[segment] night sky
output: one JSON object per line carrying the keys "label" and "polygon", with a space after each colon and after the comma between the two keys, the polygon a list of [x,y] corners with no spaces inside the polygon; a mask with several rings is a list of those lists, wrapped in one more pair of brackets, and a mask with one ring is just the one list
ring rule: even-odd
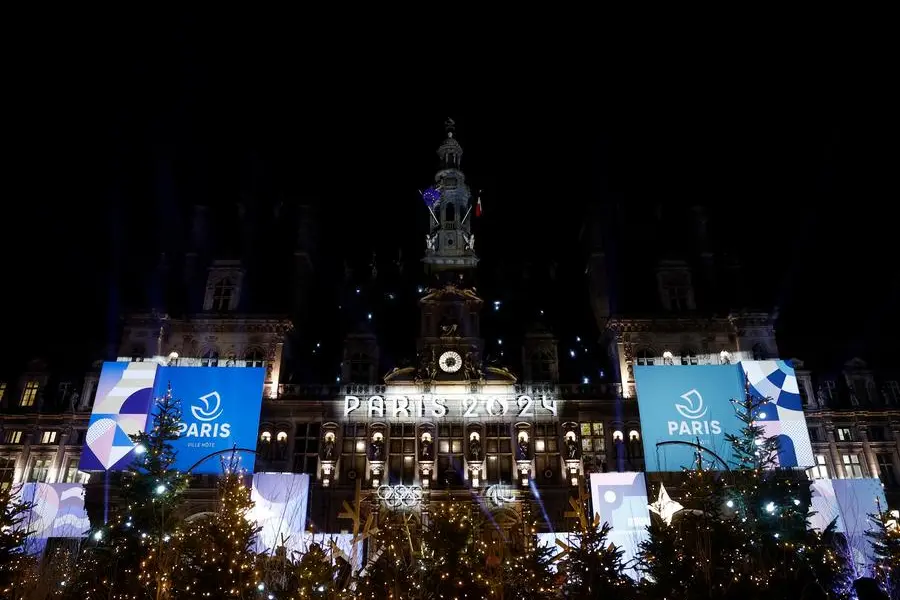
{"label": "night sky", "polygon": [[[462,166],[473,191],[483,188],[484,218],[476,224],[478,252],[486,265],[555,261],[561,265],[554,326],[561,338],[582,330],[593,339],[578,236],[589,203],[621,202],[639,210],[705,203],[717,208],[740,251],[771,270],[767,285],[780,311],[778,326],[781,353],[830,370],[854,355],[887,367],[889,340],[897,339],[898,271],[895,260],[896,218],[890,208],[896,195],[877,111],[858,110],[862,103],[828,101],[785,73],[714,79],[674,72],[614,82],[603,78],[590,93],[541,74],[488,86],[467,79],[464,64],[423,67],[415,84],[370,57],[338,66],[324,66],[337,47],[303,48],[288,35],[266,36],[264,30],[233,37],[187,22],[152,30],[99,35],[71,46],[39,69],[23,71],[19,117],[13,125],[16,155],[3,209],[5,321],[1,348],[6,370],[18,370],[30,357],[45,356],[59,369],[79,371],[101,356],[121,307],[140,302],[140,274],[155,263],[170,220],[191,203],[304,201],[317,207],[320,240],[315,291],[321,306],[337,306],[343,293],[344,260],[363,272],[375,251],[385,270],[399,250],[418,273],[427,215],[416,191],[431,182],[445,119],[453,116],[464,151]],[[343,330],[326,319],[302,341],[306,346],[321,336],[335,352]],[[411,349],[418,316],[413,311],[395,333]],[[383,296],[389,285],[382,281],[374,294]],[[492,298],[504,292],[485,282]],[[554,296],[545,288],[534,296]]]}

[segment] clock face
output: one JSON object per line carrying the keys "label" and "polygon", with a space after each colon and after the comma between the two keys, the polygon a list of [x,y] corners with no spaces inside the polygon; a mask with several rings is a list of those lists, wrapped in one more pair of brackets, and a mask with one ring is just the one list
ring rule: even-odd
{"label": "clock face", "polygon": [[461,356],[456,351],[449,351],[442,353],[439,359],[439,365],[442,370],[447,373],[455,373],[461,368],[462,364]]}

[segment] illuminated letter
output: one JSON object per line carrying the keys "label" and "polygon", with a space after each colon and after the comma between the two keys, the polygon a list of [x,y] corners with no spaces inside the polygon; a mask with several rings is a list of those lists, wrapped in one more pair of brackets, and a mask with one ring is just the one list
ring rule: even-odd
{"label": "illuminated letter", "polygon": [[[409,398],[405,396],[401,397],[395,397],[393,400],[393,418],[399,418],[402,411],[402,417],[407,418],[410,416],[409,409]],[[401,400],[403,404],[401,405]]]}
{"label": "illuminated letter", "polygon": [[552,415],[557,416],[557,404],[555,400],[547,400],[547,395],[541,395],[541,406],[549,411]]}
{"label": "illuminated letter", "polygon": [[347,395],[345,397],[344,415],[348,417],[350,413],[354,411],[360,407],[360,400],[357,396]]}
{"label": "illuminated letter", "polygon": [[480,417],[477,411],[477,398],[473,396],[468,396],[463,399],[463,406],[465,410],[463,417],[466,418],[475,418]]}
{"label": "illuminated letter", "polygon": [[485,402],[487,412],[491,416],[498,416],[493,409],[495,404],[499,405],[501,410],[500,415],[502,416],[507,414],[509,408],[508,401],[504,396],[501,400],[496,397],[488,397]]}
{"label": "illuminated letter", "polygon": [[420,396],[415,399],[415,407],[416,405],[415,415],[418,419],[424,416],[424,400],[425,402],[424,396]]}
{"label": "illuminated letter", "polygon": [[384,398],[378,395],[369,397],[368,402],[368,416],[371,417],[376,416],[380,418],[384,418]]}
{"label": "illuminated letter", "polygon": [[533,417],[534,415],[532,405],[532,398],[526,395],[522,395],[517,398],[517,406],[521,409],[518,416],[521,417]]}
{"label": "illuminated letter", "polygon": [[228,423],[224,423],[220,426],[219,431],[219,437],[226,438],[230,436],[230,424]]}
{"label": "illuminated letter", "polygon": [[710,424],[710,428],[712,432],[712,433],[717,435],[722,433],[722,430],[720,426],[720,422],[718,421],[711,421]]}
{"label": "illuminated letter", "polygon": [[444,399],[440,398],[433,398],[433,407],[432,411],[434,417],[444,417],[447,413],[447,408]]}
{"label": "illuminated letter", "polygon": [[668,421],[668,431],[669,435],[674,435],[678,429],[678,422],[672,421]]}

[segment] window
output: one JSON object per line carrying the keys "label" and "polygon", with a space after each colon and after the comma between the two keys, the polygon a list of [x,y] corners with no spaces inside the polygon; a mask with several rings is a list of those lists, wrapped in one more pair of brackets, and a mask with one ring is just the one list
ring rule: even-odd
{"label": "window", "polygon": [[822,383],[824,383],[824,387],[823,391],[827,402],[833,402],[837,400],[837,390],[836,392],[837,385],[834,380],[827,380]]}
{"label": "window", "polygon": [[842,460],[845,471],[845,475],[849,478],[861,478],[863,477],[859,455],[855,454],[842,454]]}
{"label": "window", "polygon": [[653,366],[655,363],[653,352],[647,349],[643,349],[638,351],[637,356],[637,364],[640,366]]}
{"label": "window", "polygon": [[219,360],[219,353],[214,350],[208,350],[203,356],[201,360],[201,366],[208,367],[217,367]]}
{"label": "window", "polygon": [[681,350],[681,365],[698,365],[698,357],[695,351],[686,348]]}
{"label": "window", "polygon": [[767,353],[765,349],[762,344],[758,343],[754,344],[751,351],[752,353],[753,360],[757,361],[766,360],[767,358]]}
{"label": "window", "polygon": [[7,385],[5,382],[0,382],[0,402],[3,402],[2,401],[5,396]]}
{"label": "window", "polygon": [[894,468],[892,455],[888,453],[880,453],[876,455],[878,464],[880,478],[883,484],[887,487],[898,487],[898,480]]}
{"label": "window", "polygon": [[809,406],[809,398],[807,388],[807,382],[805,379],[797,377],[797,381],[799,394],[802,402],[802,406]]}
{"label": "window", "polygon": [[294,455],[293,472],[300,473],[316,474],[318,466],[318,458],[320,438],[320,423],[297,423],[295,430]]}
{"label": "window", "polygon": [[23,432],[20,430],[6,430],[4,437],[4,443],[9,444],[20,444],[22,439]]}
{"label": "window", "polygon": [[45,482],[48,476],[51,463],[51,458],[37,457],[32,461],[31,468],[29,471],[27,479],[28,482]]}
{"label": "window", "polygon": [[26,384],[21,397],[20,406],[25,407],[30,407],[34,405],[39,387],[39,383],[36,381],[28,381]]}
{"label": "window", "polygon": [[869,441],[874,442],[881,442],[886,441],[885,427],[880,425],[874,425],[869,427],[868,432]]}
{"label": "window", "polygon": [[581,431],[582,455],[584,466],[586,472],[604,472],[606,469],[606,448],[605,443],[604,426],[602,422],[590,422],[580,424]]}
{"label": "window", "polygon": [[250,350],[247,354],[245,358],[245,367],[265,367],[265,355],[261,349],[256,348]]}
{"label": "window", "polygon": [[491,423],[486,425],[484,430],[485,434],[483,442],[484,442],[486,460],[485,473],[485,485],[500,483],[513,483],[513,467],[512,446],[510,428],[508,424]]}
{"label": "window", "polygon": [[357,383],[365,383],[369,381],[370,375],[370,362],[371,362],[367,356],[361,353],[354,353],[351,358],[349,372],[350,382]]}
{"label": "window", "polygon": [[86,429],[77,429],[72,431],[67,441],[67,445],[82,446],[84,445],[86,434]]}
{"label": "window", "polygon": [[415,476],[415,450],[416,446],[415,427],[412,423],[400,424],[395,423],[390,426],[389,466],[388,473],[390,485],[400,484],[409,485],[413,484]]}
{"label": "window", "polygon": [[849,442],[853,441],[852,433],[850,428],[846,427],[838,427],[837,430],[837,436],[839,441],[845,442]]}
{"label": "window", "polygon": [[80,479],[78,467],[79,465],[79,458],[67,458],[63,475],[64,478],[63,483],[78,483]]}
{"label": "window", "polygon": [[357,478],[365,477],[367,444],[366,435],[366,428],[364,424],[357,423],[344,425],[343,443],[341,456],[340,479],[347,484],[354,483]]}
{"label": "window", "polygon": [[53,431],[43,431],[41,437],[40,444],[52,444],[56,443],[57,439],[57,433],[59,432]]}
{"label": "window", "polygon": [[679,285],[669,285],[666,290],[668,298],[670,310],[677,311],[687,310],[690,309],[690,291],[687,287]]}
{"label": "window", "polygon": [[438,474],[439,480],[449,485],[461,485],[463,481],[464,457],[464,430],[461,422],[451,424],[441,424],[438,428]]}
{"label": "window", "polygon": [[[887,381],[883,389],[883,392],[885,403],[896,405],[900,404],[900,382],[896,381]],[[2,401],[3,391],[5,384],[0,383],[0,399]]]}
{"label": "window", "polygon": [[231,304],[234,293],[234,285],[231,279],[225,278],[216,283],[213,290],[212,307],[212,311],[226,311],[231,309]]}
{"label": "window", "polygon": [[0,457],[0,490],[6,490],[12,485],[15,474],[15,467],[16,459],[11,457]]}
{"label": "window", "polygon": [[808,432],[811,442],[819,442],[821,441],[819,433],[819,427],[809,427]]}
{"label": "window", "polygon": [[818,454],[814,456],[816,465],[809,470],[810,477],[814,479],[826,479],[830,477],[825,454]]}
{"label": "window", "polygon": [[555,480],[558,481],[560,460],[559,456],[557,424],[553,423],[536,424],[534,430],[535,480],[551,483]]}

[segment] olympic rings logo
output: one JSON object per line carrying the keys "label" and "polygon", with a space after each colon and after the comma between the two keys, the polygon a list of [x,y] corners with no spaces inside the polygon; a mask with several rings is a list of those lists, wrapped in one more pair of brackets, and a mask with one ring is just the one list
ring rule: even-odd
{"label": "olympic rings logo", "polygon": [[406,509],[413,508],[421,504],[423,498],[422,493],[422,489],[418,486],[409,486],[401,485],[391,486],[383,485],[376,489],[376,495],[381,502],[387,507],[393,509]]}

